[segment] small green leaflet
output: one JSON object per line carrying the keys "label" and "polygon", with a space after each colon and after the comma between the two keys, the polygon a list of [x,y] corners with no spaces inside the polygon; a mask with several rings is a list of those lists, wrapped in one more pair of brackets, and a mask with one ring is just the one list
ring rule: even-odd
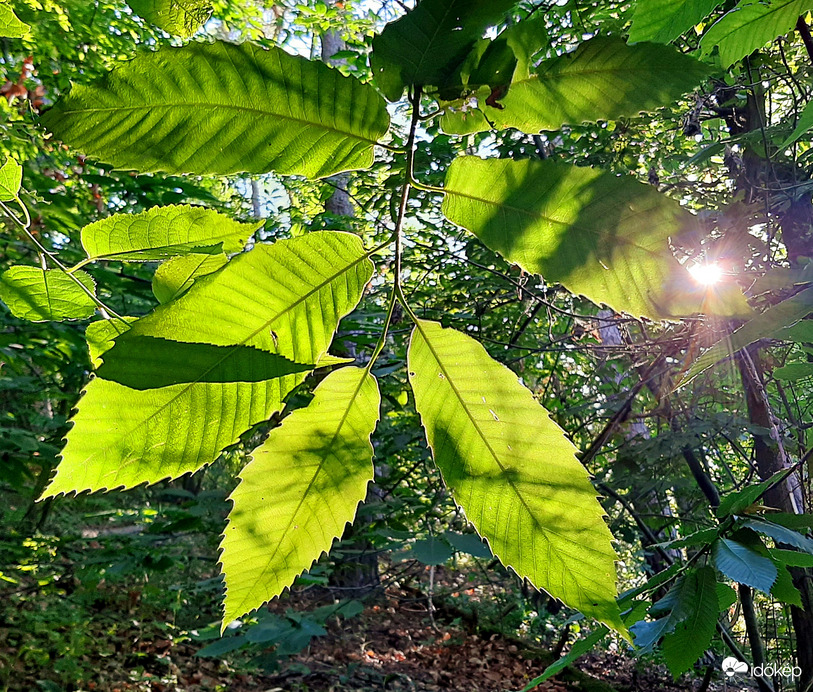
{"label": "small green leaflet", "polygon": [[797,124],[794,130],[783,143],[778,146],[780,150],[786,149],[798,140],[810,130],[813,126],[813,99],[807,103],[807,104],[799,116]]}
{"label": "small green leaflet", "polygon": [[777,576],[777,569],[771,559],[763,556],[745,545],[727,538],[721,538],[713,544],[712,555],[715,567],[726,576],[736,582],[741,583],[768,594]]}
{"label": "small green leaflet", "polygon": [[223,254],[191,254],[173,258],[161,264],[153,275],[152,286],[153,293],[160,303],[166,303],[178,297],[188,290],[196,279],[210,274],[220,269],[227,264],[228,258]]}
{"label": "small green leaflet", "polygon": [[632,42],[652,41],[658,43],[668,43],[699,23],[720,4],[723,0],[638,0],[635,7],[629,39]]}
{"label": "small green leaflet", "polygon": [[777,577],[771,589],[771,595],[780,602],[796,606],[800,608],[804,607],[802,601],[801,594],[794,584],[792,576],[787,567],[779,561],[773,561],[777,568]]}
{"label": "small green leaflet", "polygon": [[213,254],[239,252],[262,223],[243,224],[217,212],[199,207],[174,206],[156,207],[138,214],[116,214],[84,227],[81,233],[82,244],[90,260],[147,261],[194,253]]}
{"label": "small green leaflet", "polygon": [[789,363],[784,366],[773,369],[773,376],[779,380],[790,381],[796,381],[813,376],[813,363],[807,362],[799,362],[795,363]]}
{"label": "small green leaflet", "polygon": [[[82,271],[75,271],[71,276],[59,269],[43,269],[31,266],[13,266],[4,272],[0,278],[0,298],[15,317],[35,322],[86,319],[92,316],[98,306],[88,293],[95,294],[95,284],[91,276]],[[78,284],[79,281],[86,288],[87,292]]]}
{"label": "small green leaflet", "polygon": [[422,0],[415,9],[385,27],[382,33],[373,39],[371,65],[375,81],[390,101],[398,101],[406,86],[442,86],[450,75],[459,67],[488,27],[497,24],[514,4],[514,0]]}
{"label": "small green leaflet", "polygon": [[684,613],[674,631],[664,634],[663,653],[670,671],[676,680],[683,672],[688,670],[710,645],[715,632],[718,615],[718,597],[716,577],[713,568],[706,566],[686,573],[681,599],[686,599],[685,605],[675,605]]}
{"label": "small green leaflet", "polygon": [[418,540],[413,543],[410,550],[402,554],[403,559],[414,559],[425,565],[441,565],[446,563],[453,555],[453,550],[451,545],[446,541],[441,538],[430,536],[430,537]]}
{"label": "small green leaflet", "polygon": [[281,409],[283,399],[324,357],[340,319],[356,306],[372,273],[372,265],[357,236],[336,232],[316,232],[258,247],[231,260],[222,271],[198,280],[182,297],[160,307],[131,325],[102,356],[103,361],[80,401],[56,475],[44,495],[125,487],[178,476],[213,462],[224,448],[236,442],[242,433]]}
{"label": "small green leaflet", "polygon": [[208,20],[212,12],[212,6],[210,0],[127,0],[127,4],[140,16],[145,20],[171,34],[183,37],[188,37],[194,34],[200,26]]}
{"label": "small green leaflet", "polygon": [[91,323],[87,326],[85,333],[90,359],[94,368],[98,368],[102,363],[101,356],[114,346],[116,337],[127,331],[138,318],[134,317],[124,317],[99,320]]}
{"label": "small green leaflet", "polygon": [[662,319],[687,311],[685,305],[674,305],[673,298],[683,301],[685,292],[664,293],[664,286],[692,283],[687,271],[672,257],[667,238],[694,224],[694,218],[677,203],[629,177],[619,177],[609,172],[550,161],[496,159],[484,160],[472,156],[455,159],[447,174],[442,212],[448,219],[472,232],[491,249],[530,272],[541,274],[549,281],[562,283],[568,290],[632,315]]}
{"label": "small green leaflet", "polygon": [[419,320],[414,329],[408,353],[408,372],[418,410],[437,465],[452,496],[497,557],[520,576],[574,608],[626,635],[615,599],[615,555],[603,513],[587,473],[575,456],[576,449],[511,370],[491,359],[483,347],[472,338],[433,322]]}
{"label": "small green leaflet", "polygon": [[602,625],[590,634],[574,643],[567,655],[563,656],[547,667],[543,673],[529,682],[520,692],[529,692],[545,681],[557,674],[594,648],[597,644],[603,640],[609,632],[608,628]]}
{"label": "small green leaflet", "polygon": [[754,485],[750,485],[728,494],[721,500],[720,504],[715,511],[716,516],[720,518],[741,513],[752,505],[771,487],[780,483],[781,481],[792,473],[792,469],[784,469],[775,473],[763,482]]}
{"label": "small green leaflet", "polygon": [[26,36],[29,32],[30,26],[20,20],[14,13],[10,5],[4,0],[0,0],[0,37],[15,38],[21,38]]}
{"label": "small green leaflet", "polygon": [[374,88],[323,64],[289,54],[278,48],[266,49],[250,44],[215,43],[191,43],[182,47],[163,47],[154,52],[141,51],[134,59],[119,66],[91,86],[77,85],[42,117],[43,124],[59,138],[90,156],[120,168],[148,172],[216,174],[280,172],[317,178],[372,165],[374,146],[390,125],[386,105]]}
{"label": "small green leaflet", "polygon": [[529,77],[515,79],[504,97],[499,100],[499,107],[487,105],[483,97],[490,95],[488,90],[478,92],[478,109],[472,109],[469,98],[461,110],[450,109],[441,121],[442,130],[451,134],[465,134],[494,128],[501,129],[513,127],[525,132],[560,129],[562,125],[637,115],[640,111],[649,111],[671,104],[683,94],[699,85],[709,72],[706,66],[668,46],[649,44],[628,45],[618,38],[598,37],[584,42],[574,52],[545,61]]}
{"label": "small green leaflet", "polygon": [[717,45],[722,65],[727,67],[768,43],[792,30],[799,16],[813,8],[813,0],[743,0],[732,10],[727,13],[709,28],[702,37],[700,44],[703,54],[709,54]]}
{"label": "small green leaflet", "polygon": [[727,356],[732,356],[738,351],[760,339],[774,337],[781,338],[784,328],[791,327],[813,311],[813,288],[808,288],[794,296],[774,305],[747,322],[731,334],[727,335],[704,352],[692,365],[675,386],[676,389],[683,386]]}
{"label": "small green leaflet", "polygon": [[0,201],[5,202],[16,200],[18,196],[22,181],[23,168],[15,159],[7,158],[0,169]]}
{"label": "small green leaflet", "polygon": [[330,373],[316,389],[314,398],[306,408],[295,411],[271,432],[266,442],[252,453],[252,459],[240,474],[240,483],[231,496],[233,503],[221,545],[221,564],[226,583],[223,626],[278,595],[287,587],[323,553],[329,550],[334,539],[341,536],[347,523],[354,519],[358,504],[364,500],[368,484],[374,478],[373,449],[370,438],[379,418],[380,396],[375,378],[360,368],[348,367]]}

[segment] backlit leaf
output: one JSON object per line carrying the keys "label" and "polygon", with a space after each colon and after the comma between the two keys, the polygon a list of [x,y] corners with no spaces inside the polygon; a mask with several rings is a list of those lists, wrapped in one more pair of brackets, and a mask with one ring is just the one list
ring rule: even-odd
{"label": "backlit leaf", "polygon": [[212,8],[210,0],[127,0],[127,4],[140,16],[145,20],[171,34],[183,37],[191,36],[211,16]]}
{"label": "backlit leaf", "polygon": [[[4,272],[0,278],[0,298],[15,317],[35,322],[83,319],[91,317],[97,308],[96,304],[71,276],[58,269],[43,269],[31,266],[13,266]],[[72,276],[84,285],[91,294],[95,293],[95,284],[91,276],[82,271],[75,271]]]}
{"label": "backlit leaf", "polygon": [[22,166],[14,159],[8,158],[0,168],[0,201],[7,202],[16,199],[19,193],[22,181]]}
{"label": "backlit leaf", "polygon": [[700,46],[704,53],[711,53],[714,47],[718,46],[721,63],[726,67],[793,29],[798,17],[813,8],[812,0],[743,0],[732,10],[727,13],[709,28],[701,39]]}
{"label": "backlit leaf", "polygon": [[59,138],[88,155],[121,168],[149,172],[218,174],[275,172],[318,177],[372,165],[373,145],[388,130],[389,120],[384,101],[372,88],[321,63],[290,55],[279,48],[266,49],[247,43],[239,45],[218,42],[191,44],[139,53],[131,62],[121,65],[93,85],[77,85],[42,117],[44,124]]}
{"label": "backlit leaf", "polygon": [[678,290],[671,296],[664,291],[664,286],[692,283],[687,271],[676,262],[669,249],[668,238],[694,222],[693,217],[673,201],[629,177],[619,177],[609,172],[550,161],[482,160],[473,156],[455,159],[446,177],[443,212],[448,219],[471,231],[491,249],[530,272],[539,273],[549,281],[562,283],[568,290],[627,313],[659,319],[682,313],[688,307],[677,302],[685,300],[685,293]]}
{"label": "backlit leaf", "polygon": [[584,42],[573,52],[543,62],[526,79],[518,78],[513,81],[507,94],[499,100],[499,107],[487,105],[483,97],[489,94],[488,90],[478,93],[477,103],[479,110],[471,108],[470,99],[465,100],[467,113],[451,112],[440,121],[446,133],[466,134],[494,127],[498,129],[511,127],[530,133],[546,130],[557,130],[564,124],[576,124],[633,115],[671,104],[683,94],[698,86],[709,71],[702,63],[668,46],[647,43],[628,46],[619,38],[597,37]]}
{"label": "backlit leaf", "polygon": [[213,462],[224,448],[236,442],[242,433],[280,409],[284,398],[324,356],[340,319],[355,307],[373,270],[358,237],[346,233],[316,232],[296,238],[258,247],[233,259],[221,272],[199,279],[187,293],[132,324],[103,355],[98,374],[88,385],[78,406],[57,473],[44,495],[131,486],[177,476]]}
{"label": "backlit leaf", "polygon": [[252,459],[240,474],[241,481],[231,496],[233,505],[221,545],[221,563],[226,582],[223,626],[278,595],[287,587],[341,536],[347,523],[352,521],[374,475],[370,437],[379,418],[380,397],[375,379],[362,369],[349,367],[331,373],[319,385],[310,404],[287,417],[252,454]]}
{"label": "backlit leaf", "polygon": [[83,228],[81,234],[82,244],[90,260],[147,261],[194,253],[212,254],[237,252],[242,250],[248,240],[261,224],[243,224],[213,210],[189,206],[155,207],[139,214],[116,214],[91,224]]}
{"label": "backlit leaf", "polygon": [[633,17],[629,40],[633,42],[651,41],[659,43],[668,43],[699,23],[719,5],[723,0],[638,0]]}
{"label": "backlit leaf", "polygon": [[416,405],[437,465],[452,496],[481,536],[488,540],[490,549],[505,565],[570,606],[625,633],[615,598],[615,556],[601,506],[585,470],[575,456],[575,448],[511,370],[491,359],[483,347],[472,338],[423,319],[416,324],[409,349],[408,370]]}
{"label": "backlit leaf", "polygon": [[3,0],[0,0],[0,37],[17,38],[21,38],[27,35],[30,29],[29,25],[21,21],[14,13],[10,5]]}
{"label": "backlit leaf", "polygon": [[152,286],[153,293],[160,303],[166,303],[178,297],[188,290],[196,279],[214,272],[226,265],[229,259],[223,254],[192,254],[173,258],[161,264],[153,275]]}
{"label": "backlit leaf", "polygon": [[442,86],[449,75],[465,60],[476,42],[481,38],[486,28],[499,22],[515,0],[422,0],[417,7],[396,21],[387,25],[381,34],[373,38],[371,62],[374,79],[390,101],[399,100],[406,86]]}

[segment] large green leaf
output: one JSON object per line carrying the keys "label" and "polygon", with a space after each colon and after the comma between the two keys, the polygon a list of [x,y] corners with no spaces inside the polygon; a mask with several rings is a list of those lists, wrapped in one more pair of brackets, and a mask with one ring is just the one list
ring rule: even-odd
{"label": "large green leaf", "polygon": [[0,168],[0,201],[5,202],[15,200],[18,196],[22,181],[22,166],[14,159],[8,158]]}
{"label": "large green leaf", "polygon": [[813,311],[813,288],[809,288],[769,308],[744,324],[729,335],[725,336],[705,351],[690,367],[676,385],[676,388],[683,386],[724,358],[732,356],[755,341],[764,338],[784,338],[786,331]]}
{"label": "large green leaf", "polygon": [[671,255],[667,239],[694,222],[693,217],[673,201],[629,177],[619,177],[609,172],[550,161],[481,160],[475,157],[456,158],[447,174],[443,212],[450,220],[470,230],[491,249],[530,272],[542,274],[548,281],[561,283],[569,290],[623,312],[660,319],[682,313],[685,306],[678,306],[675,299],[684,300],[678,291],[671,297],[663,287],[681,282],[688,288],[692,284],[688,274]]}
{"label": "large green leaf", "polygon": [[20,20],[14,13],[10,5],[4,0],[0,0],[0,37],[17,38],[22,38],[28,34],[30,26]]}
{"label": "large green leaf", "polygon": [[514,0],[422,0],[417,7],[396,21],[387,25],[382,33],[373,39],[371,64],[375,80],[389,100],[395,101],[400,98],[406,86],[442,86],[450,75],[466,58],[487,27],[497,24],[514,4]]}
{"label": "large green leaf", "polygon": [[96,303],[76,282],[80,281],[91,294],[95,293],[95,283],[89,275],[82,271],[74,271],[73,278],[59,269],[43,269],[31,266],[13,266],[4,272],[0,278],[0,298],[15,317],[35,322],[83,319],[91,317],[96,309]]}
{"label": "large green leaf", "polygon": [[650,41],[660,43],[668,43],[696,25],[721,4],[722,0],[638,0],[633,17],[629,40],[635,42]]}
{"label": "large green leaf", "polygon": [[153,295],[162,303],[166,303],[178,297],[188,290],[196,279],[210,274],[222,268],[229,260],[223,253],[211,255],[207,254],[193,254],[176,257],[164,262],[156,271],[153,277],[152,284]]}
{"label": "large green leaf", "polygon": [[212,5],[210,0],[127,0],[127,4],[140,16],[147,21],[164,30],[168,33],[184,37],[191,36],[212,14]]}
{"label": "large green leaf", "polygon": [[719,612],[716,574],[711,567],[706,566],[686,573],[681,598],[686,601],[685,613],[673,631],[665,634],[663,644],[663,653],[671,673],[676,678],[691,667],[710,645],[715,632]]}
{"label": "large green leaf", "polygon": [[362,368],[347,367],[329,374],[316,389],[311,404],[287,417],[252,454],[253,458],[240,474],[241,482],[231,495],[233,506],[221,545],[221,562],[226,584],[223,625],[258,607],[283,591],[324,552],[328,551],[334,539],[341,536],[347,523],[353,520],[358,504],[364,500],[368,483],[374,478],[373,449],[370,439],[379,417],[380,396],[375,379]]}
{"label": "large green leaf", "polygon": [[468,98],[462,111],[455,112],[452,108],[440,123],[445,132],[463,134],[489,129],[513,127],[526,132],[558,129],[563,125],[629,116],[671,104],[684,93],[696,87],[709,72],[706,66],[668,46],[647,43],[628,45],[618,38],[597,37],[583,43],[575,51],[544,62],[529,77],[515,79],[506,95],[495,105],[487,105],[488,90],[477,92],[477,108],[472,108],[472,99]]}
{"label": "large green leaf", "polygon": [[210,254],[239,252],[262,223],[243,224],[217,212],[199,207],[174,206],[156,207],[138,214],[116,214],[84,227],[81,233],[82,244],[90,260],[148,261],[195,253]]}
{"label": "large green leaf", "polygon": [[88,155],[122,168],[148,172],[215,174],[278,172],[318,177],[372,165],[374,144],[388,130],[389,120],[384,101],[372,88],[324,64],[290,55],[278,48],[264,49],[251,44],[216,43],[193,43],[180,48],[162,48],[154,52],[143,52],[90,86],[78,85],[43,116],[43,122],[56,136]]}
{"label": "large green leaf", "polygon": [[809,0],[744,0],[713,24],[703,36],[700,45],[704,53],[710,53],[717,45],[722,65],[726,67],[793,29],[798,17],[813,8],[813,2]]}
{"label": "large green leaf", "polygon": [[262,246],[232,259],[222,271],[196,281],[188,292],[131,325],[101,357],[103,362],[80,402],[57,473],[44,495],[131,486],[178,476],[211,462],[251,426],[266,419],[281,408],[283,398],[319,363],[341,318],[355,307],[372,272],[372,265],[357,236],[334,232],[319,232]]}
{"label": "large green leaf", "polygon": [[768,594],[777,576],[777,568],[770,558],[764,556],[749,547],[731,539],[721,538],[713,545],[712,554],[715,567],[726,576],[732,580],[749,586]]}
{"label": "large green leaf", "polygon": [[575,455],[575,448],[511,370],[491,359],[482,346],[471,337],[422,319],[416,325],[409,348],[408,369],[416,405],[437,465],[456,503],[466,512],[466,516],[504,564],[568,605],[625,633],[616,602],[614,554],[611,535],[602,517],[603,511],[587,473]]}
{"label": "large green leaf", "polygon": [[789,545],[813,555],[813,540],[791,529],[769,521],[754,519],[750,519],[743,522],[743,526],[751,529],[756,532],[773,538],[776,543]]}

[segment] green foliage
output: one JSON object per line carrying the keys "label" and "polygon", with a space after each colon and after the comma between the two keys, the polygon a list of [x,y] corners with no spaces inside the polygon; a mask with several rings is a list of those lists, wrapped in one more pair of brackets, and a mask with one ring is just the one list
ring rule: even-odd
{"label": "green foliage", "polygon": [[462,134],[497,128],[513,127],[526,132],[558,129],[564,124],[577,125],[587,121],[616,118],[658,108],[674,100],[698,85],[708,73],[708,68],[700,62],[669,47],[652,44],[628,45],[618,38],[598,37],[582,43],[574,52],[542,62],[528,77],[514,80],[506,94],[497,102],[487,103],[488,89],[478,94],[478,109],[472,110],[468,99],[462,111],[449,113],[441,120],[444,132]]}
{"label": "green foliage", "polygon": [[128,262],[158,260],[176,256],[196,253],[205,255],[232,254],[240,251],[260,224],[242,224],[212,210],[188,206],[170,206],[154,208],[138,214],[117,214],[82,228],[81,241],[90,261],[113,260]]}
{"label": "green foliage", "polygon": [[92,86],[75,85],[70,94],[44,115],[43,122],[58,138],[96,158],[122,168],[146,172],[230,174],[240,172],[263,173],[269,171],[320,177],[351,169],[370,167],[375,142],[386,132],[389,120],[384,102],[371,87],[322,64],[291,55],[277,48],[266,50],[248,43],[240,45],[219,42],[211,44],[195,43],[179,48],[162,48],[155,52],[142,52],[133,60],[118,67]]}
{"label": "green foliage", "polygon": [[208,0],[127,0],[128,5],[138,14],[147,21],[172,34],[184,37],[188,37],[194,34],[200,26],[208,20],[212,12],[212,3]]}
{"label": "green foliage", "polygon": [[442,328],[438,323],[418,320],[413,332],[408,361],[410,382],[434,458],[454,499],[502,563],[569,605],[623,632],[615,596],[614,550],[588,475],[575,456],[575,449],[555,423],[509,370],[492,360],[478,342],[455,331]]}
{"label": "green foliage", "polygon": [[809,0],[770,0],[766,2],[758,0],[742,0],[736,7],[721,18],[708,29],[701,39],[701,47],[705,53],[709,53],[717,46],[721,62],[727,67],[778,37],[784,35],[793,28],[799,16],[810,10],[813,5]]}
{"label": "green foliage", "polygon": [[154,274],[152,281],[153,294],[160,303],[167,303],[177,298],[187,291],[196,279],[215,272],[227,264],[229,258],[224,254],[191,254],[173,258],[161,264]]}
{"label": "green foliage", "polygon": [[30,28],[29,25],[23,22],[17,17],[9,4],[4,0],[0,0],[0,37],[17,38],[25,37],[28,33]]}
{"label": "green foliage", "polygon": [[688,30],[695,26],[720,4],[723,0],[640,0],[636,3],[629,37],[630,41],[636,42],[649,41],[660,43],[669,43]]}
{"label": "green foliage", "polygon": [[630,178],[620,178],[608,172],[549,161],[482,160],[471,156],[454,161],[447,176],[443,212],[450,220],[470,230],[490,248],[527,271],[538,273],[597,303],[605,303],[617,310],[653,318],[674,317],[686,311],[686,305],[674,305],[676,296],[664,292],[664,287],[679,281],[685,271],[673,258],[666,244],[666,239],[693,224],[692,217],[674,202]]}
{"label": "green foliage", "polygon": [[714,543],[712,553],[715,567],[731,580],[750,586],[765,593],[769,593],[777,575],[777,568],[771,560],[750,547],[732,539],[722,538]]}
{"label": "green foliage", "polygon": [[717,582],[714,570],[710,567],[704,567],[689,571],[685,576],[680,594],[680,603],[674,607],[684,613],[673,631],[666,634],[663,641],[663,653],[670,671],[676,679],[691,667],[697,659],[701,657],[710,644],[715,633],[718,614],[718,605]]}
{"label": "green foliage", "polygon": [[371,65],[374,77],[388,99],[392,101],[398,100],[406,87],[444,86],[447,80],[465,60],[487,27],[497,24],[513,4],[513,0],[424,0],[413,10],[398,20],[388,25],[380,35],[373,39]]}
{"label": "green foliage", "polygon": [[314,368],[326,351],[340,318],[354,308],[373,268],[357,237],[336,232],[317,233],[255,249],[232,260],[222,271],[196,283],[186,294],[131,325],[102,356],[103,363],[85,391],[58,470],[44,496],[75,491],[128,487],[182,475],[214,461],[223,449],[236,442],[241,434],[281,409],[283,399]]}
{"label": "green foliage", "polygon": [[86,272],[77,271],[70,275],[59,269],[44,269],[26,266],[15,266],[5,271],[0,278],[0,298],[15,317],[36,322],[40,321],[86,319],[94,313],[97,305],[91,296],[95,290],[95,282]]}
{"label": "green foliage", "polygon": [[223,626],[278,595],[289,585],[341,536],[346,524],[352,521],[374,475],[370,437],[378,421],[380,398],[375,378],[359,368],[343,368],[331,374],[315,389],[313,401],[305,408],[292,413],[252,455],[253,459],[240,474],[241,483],[230,497],[234,504],[223,536],[221,562],[226,579]]}
{"label": "green foliage", "polygon": [[18,162],[9,157],[0,168],[0,201],[4,202],[16,199],[18,195],[22,181],[22,167]]}

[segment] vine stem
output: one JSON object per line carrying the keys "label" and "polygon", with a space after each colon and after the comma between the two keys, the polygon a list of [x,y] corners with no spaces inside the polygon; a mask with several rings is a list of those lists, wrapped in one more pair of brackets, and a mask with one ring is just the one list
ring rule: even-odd
{"label": "vine stem", "polygon": [[18,196],[14,198],[25,216],[25,222],[11,209],[4,202],[0,201],[0,207],[6,216],[14,222],[26,235],[37,248],[43,256],[51,261],[71,279],[94,303],[100,309],[109,315],[118,319],[123,318],[105,304],[72,273],[77,267],[70,270],[50,251],[42,244],[30,230],[31,220],[27,209]]}

